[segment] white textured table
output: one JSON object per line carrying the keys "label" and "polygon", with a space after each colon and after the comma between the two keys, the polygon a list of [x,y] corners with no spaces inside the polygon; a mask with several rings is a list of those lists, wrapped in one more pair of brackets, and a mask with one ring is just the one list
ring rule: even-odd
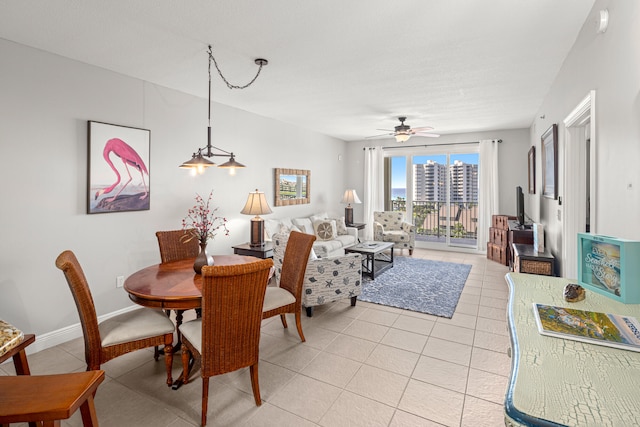
{"label": "white textured table", "polygon": [[507,426],[640,426],[640,353],[541,335],[538,331],[532,305],[533,302],[579,309],[634,316],[640,319],[640,304],[624,304],[587,290],[585,300],[574,303],[566,302],[563,297],[563,287],[571,281],[561,278],[509,272],[506,276],[510,289],[508,318],[511,340],[512,372],[505,400],[505,422]]}

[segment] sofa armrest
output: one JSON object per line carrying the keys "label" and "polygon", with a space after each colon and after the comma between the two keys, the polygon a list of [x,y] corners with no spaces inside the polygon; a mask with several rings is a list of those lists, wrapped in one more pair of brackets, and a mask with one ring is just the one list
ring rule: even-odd
{"label": "sofa armrest", "polygon": [[347,234],[352,236],[356,238],[356,242],[358,238],[358,229],[354,227],[352,227],[346,226]]}

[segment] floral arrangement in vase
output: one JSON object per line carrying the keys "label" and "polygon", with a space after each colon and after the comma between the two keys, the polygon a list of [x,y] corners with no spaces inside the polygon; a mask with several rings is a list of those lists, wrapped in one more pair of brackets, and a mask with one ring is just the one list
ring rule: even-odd
{"label": "floral arrangement in vase", "polygon": [[183,237],[183,242],[187,242],[197,238],[200,246],[200,252],[194,264],[194,270],[200,275],[201,269],[204,265],[213,265],[213,257],[207,255],[206,250],[206,246],[209,239],[213,239],[218,233],[223,232],[225,236],[229,236],[229,231],[226,225],[228,219],[216,215],[218,208],[212,208],[213,189],[206,200],[196,192],[196,204],[188,210],[187,216],[182,221],[182,228],[188,231]]}

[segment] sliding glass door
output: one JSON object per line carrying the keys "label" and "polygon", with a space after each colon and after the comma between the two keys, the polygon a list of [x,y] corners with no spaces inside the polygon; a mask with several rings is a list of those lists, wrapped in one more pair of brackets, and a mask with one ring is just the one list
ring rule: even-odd
{"label": "sliding glass door", "polygon": [[479,193],[478,179],[479,157],[477,151],[477,144],[461,146],[421,147],[410,150],[405,149],[400,153],[390,150],[385,163],[385,209],[403,211],[416,227],[416,247],[454,247],[477,248],[478,201]]}

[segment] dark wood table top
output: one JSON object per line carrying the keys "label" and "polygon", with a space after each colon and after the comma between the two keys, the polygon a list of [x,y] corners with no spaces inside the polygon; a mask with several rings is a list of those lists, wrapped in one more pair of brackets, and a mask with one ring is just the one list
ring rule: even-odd
{"label": "dark wood table top", "polygon": [[[168,263],[153,265],[138,271],[127,278],[124,283],[124,288],[129,294],[130,299],[134,302],[146,307],[180,310],[187,310],[201,307],[202,276],[194,272],[193,267],[194,259],[188,259]],[[260,259],[251,256],[231,255],[216,255],[214,259],[214,265],[229,265],[255,262]]]}

